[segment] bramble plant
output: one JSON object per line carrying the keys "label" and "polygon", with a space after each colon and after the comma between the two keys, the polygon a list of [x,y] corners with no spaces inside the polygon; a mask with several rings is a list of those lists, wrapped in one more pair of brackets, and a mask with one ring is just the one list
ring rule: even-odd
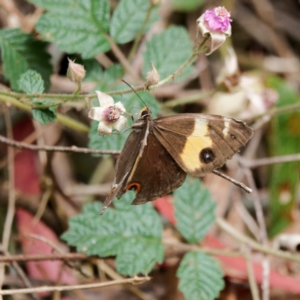
{"label": "bramble plant", "polygon": [[[153,119],[162,113],[169,114],[172,107],[185,102],[168,103],[158,102],[153,93],[158,87],[172,83],[182,84],[198,72],[193,64],[201,53],[210,54],[219,48],[231,34],[231,21],[230,14],[225,7],[218,7],[205,11],[194,24],[197,37],[191,38],[185,27],[172,25],[159,31],[151,29],[161,21],[159,13],[160,0],[120,0],[112,10],[108,0],[76,0],[64,1],[42,0],[27,0],[44,11],[34,26],[37,34],[24,33],[19,29],[0,29],[0,46],[4,77],[10,85],[11,91],[0,90],[0,101],[31,114],[33,119],[44,125],[56,122],[69,129],[89,135],[89,148],[103,151],[107,154],[114,154],[121,150],[130,132],[129,128],[136,114],[144,105],[135,94],[121,79],[126,79],[151,110]],[[148,275],[157,264],[164,263],[166,244],[162,241],[164,225],[161,215],[156,211],[151,203],[135,206],[130,206],[133,196],[129,191],[119,200],[114,200],[114,208],[110,207],[103,216],[99,216],[103,204],[97,202],[85,204],[82,212],[69,220],[69,229],[62,235],[62,239],[79,252],[104,258],[114,256],[117,272],[125,276]],[[179,280],[178,288],[184,295],[186,300],[202,299],[207,300],[217,298],[225,286],[223,270],[218,260],[206,251],[197,246],[204,238],[216,219],[215,215],[216,205],[209,190],[198,180],[188,177],[184,184],[173,193],[176,224],[175,229],[179,237],[190,245],[180,262],[176,273]],[[74,85],[74,92],[70,94],[57,94],[47,93],[50,87],[50,77],[53,72],[47,47],[48,43],[52,43],[68,56],[68,68],[66,75]],[[83,110],[84,117],[92,119],[90,126],[62,112],[66,108],[75,107]],[[188,11],[201,6],[201,1],[191,0],[187,1],[173,0],[175,7]],[[241,238],[243,244],[249,242],[253,248],[268,254],[268,248],[250,242]],[[100,65],[101,56],[109,52],[113,58],[113,64],[109,57],[105,55],[105,68]],[[132,63],[136,57],[143,61],[141,68],[134,68]],[[87,94],[83,93],[83,85],[90,82],[94,84]],[[224,80],[220,86],[230,88],[233,82]],[[278,140],[273,137],[272,142],[277,144]],[[236,60],[236,67],[232,73],[238,72]],[[277,225],[282,229],[285,223]],[[255,295],[255,287],[250,289]],[[204,93],[203,98],[209,95]]]}
{"label": "bramble plant", "polygon": [[[87,132],[88,126],[59,113],[59,107],[75,101],[86,100],[96,106],[90,109],[89,117],[95,120],[89,130],[90,147],[95,149],[120,150],[128,134],[116,135],[103,137],[98,134],[111,134],[113,129],[121,130],[126,121],[124,113],[132,107],[141,107],[142,104],[130,90],[120,81],[126,74],[131,76],[131,82],[140,83],[145,79],[145,83],[134,87],[144,101],[150,107],[154,118],[158,113],[161,107],[150,92],[142,91],[146,88],[150,91],[171,81],[183,81],[194,73],[194,68],[192,64],[200,52],[212,53],[230,34],[230,15],[225,8],[217,8],[211,11],[207,11],[204,19],[199,21],[199,33],[204,36],[202,42],[193,49],[193,44],[185,28],[178,26],[171,26],[156,34],[150,35],[143,51],[143,62],[142,74],[132,73],[129,63],[134,57],[143,36],[155,21],[159,21],[158,6],[155,1],[135,0],[121,0],[110,17],[109,1],[77,0],[60,4],[49,0],[29,0],[46,11],[36,23],[35,28],[41,37],[42,41],[37,40],[33,35],[22,32],[18,29],[5,29],[0,31],[0,44],[4,75],[10,83],[13,92],[0,92],[0,99],[31,113],[33,118],[43,124],[47,124],[56,121],[67,127],[78,131]],[[162,263],[164,259],[164,246],[162,242],[163,223],[151,204],[130,207],[132,197],[129,192],[119,201],[114,201],[115,209],[110,208],[104,216],[100,217],[101,203],[88,204],[84,208],[83,213],[72,218],[69,222],[69,229],[62,237],[68,244],[76,247],[77,251],[102,257],[116,256],[116,266],[119,273],[125,275],[148,274],[156,263]],[[208,191],[197,181],[188,180],[174,195],[177,229],[188,242],[197,244],[205,235],[214,220],[215,205]],[[214,299],[224,287],[223,275],[217,261],[206,254],[198,252],[188,252],[181,263],[177,274],[180,279],[179,288],[185,295],[187,299]],[[55,43],[60,50],[70,54],[76,53],[81,55],[80,63],[70,60],[67,75],[69,79],[77,84],[77,90],[71,95],[48,94],[43,92],[49,88],[51,72],[50,57],[46,50],[46,42]],[[103,71],[94,56],[110,50],[118,57],[120,64],[114,64]],[[95,88],[100,104],[98,108],[95,93],[81,95],[82,80],[93,80],[96,84]],[[124,44],[134,40],[130,53],[126,58],[117,46]]]}

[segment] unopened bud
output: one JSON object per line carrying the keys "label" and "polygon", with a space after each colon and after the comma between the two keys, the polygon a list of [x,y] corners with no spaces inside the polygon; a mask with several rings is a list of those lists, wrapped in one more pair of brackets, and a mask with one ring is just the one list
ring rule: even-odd
{"label": "unopened bud", "polygon": [[146,78],[145,87],[147,89],[150,87],[148,86],[155,85],[159,82],[160,78],[158,71],[156,69],[152,63],[151,64],[151,69],[147,74]]}
{"label": "unopened bud", "polygon": [[85,76],[86,70],[85,72],[84,66],[76,63],[69,59],[68,58],[69,64],[67,72],[67,77],[73,82],[80,83],[83,79]]}

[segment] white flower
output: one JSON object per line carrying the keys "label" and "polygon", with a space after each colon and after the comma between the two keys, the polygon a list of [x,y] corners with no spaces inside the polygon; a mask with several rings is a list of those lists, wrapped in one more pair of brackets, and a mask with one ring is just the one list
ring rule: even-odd
{"label": "white flower", "polygon": [[94,107],[90,109],[88,117],[94,120],[99,121],[98,130],[99,134],[111,134],[113,129],[120,131],[125,124],[127,119],[123,115],[126,111],[126,110],[122,103],[118,101],[115,105],[112,97],[100,91],[96,91],[100,105],[100,107]]}

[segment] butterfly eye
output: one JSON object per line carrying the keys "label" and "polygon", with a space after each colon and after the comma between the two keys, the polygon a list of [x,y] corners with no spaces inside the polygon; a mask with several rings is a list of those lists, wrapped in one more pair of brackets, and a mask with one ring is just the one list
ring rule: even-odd
{"label": "butterfly eye", "polygon": [[210,162],[214,161],[215,157],[215,155],[211,148],[204,148],[200,153],[200,161],[206,164],[210,163]]}

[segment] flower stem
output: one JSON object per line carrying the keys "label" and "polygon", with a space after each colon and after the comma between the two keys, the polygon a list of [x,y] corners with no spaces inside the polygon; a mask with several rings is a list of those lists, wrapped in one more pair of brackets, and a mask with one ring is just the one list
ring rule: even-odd
{"label": "flower stem", "polygon": [[105,36],[109,43],[110,43],[111,49],[114,54],[118,59],[121,64],[124,68],[131,76],[136,82],[140,82],[140,78],[139,77],[132,69],[129,62],[120,49],[113,39],[108,35],[106,34]]}
{"label": "flower stem", "polygon": [[170,81],[174,79],[174,78],[182,73],[182,71],[194,61],[198,55],[200,53],[204,51],[206,46],[205,45],[207,41],[210,37],[208,36],[206,36],[203,40],[201,44],[195,49],[190,57],[184,64],[179,67],[179,69],[172,74],[165,78],[155,85],[150,86],[148,90],[152,90],[157,87],[161,86]]}
{"label": "flower stem", "polygon": [[[73,119],[58,113],[57,114],[57,122],[69,128],[80,132],[84,132],[85,133],[89,131],[89,127],[84,124]],[[0,94],[0,102],[8,103],[23,110],[31,113],[31,106],[27,105],[12,97],[3,95]]]}

